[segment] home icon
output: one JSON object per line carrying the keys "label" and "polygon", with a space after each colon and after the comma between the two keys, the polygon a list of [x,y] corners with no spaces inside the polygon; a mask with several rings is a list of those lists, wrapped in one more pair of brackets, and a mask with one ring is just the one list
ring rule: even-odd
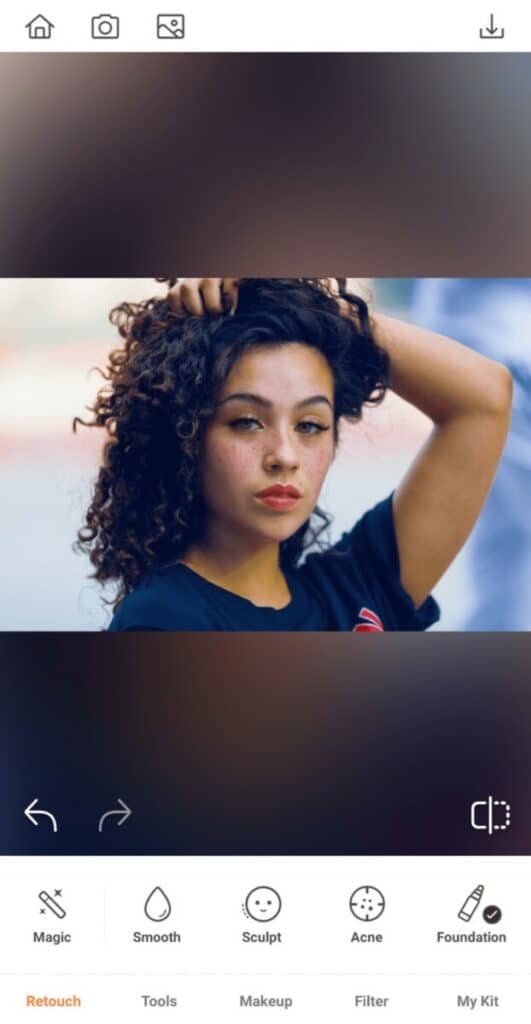
{"label": "home icon", "polygon": [[32,39],[50,39],[52,30],[55,26],[46,18],[42,15],[37,15],[25,26],[28,30],[29,37]]}

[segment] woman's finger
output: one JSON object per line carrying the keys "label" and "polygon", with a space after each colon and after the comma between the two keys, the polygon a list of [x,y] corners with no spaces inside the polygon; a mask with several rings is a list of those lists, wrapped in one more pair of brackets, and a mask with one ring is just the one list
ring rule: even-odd
{"label": "woman's finger", "polygon": [[222,278],[202,278],[199,283],[199,290],[202,297],[204,312],[215,314],[219,314],[223,312],[222,282]]}
{"label": "woman's finger", "polygon": [[332,296],[335,297],[339,296],[339,284],[337,278],[324,278],[325,285]]}
{"label": "woman's finger", "polygon": [[203,306],[199,288],[202,279],[196,279],[188,278],[178,282],[169,290],[167,298],[175,313],[180,316],[196,315],[200,317],[203,313]]}
{"label": "woman's finger", "polygon": [[210,313],[214,314],[223,312],[222,278],[186,278],[175,284],[168,292],[168,299],[173,309],[178,315],[185,316],[191,315],[200,316]]}
{"label": "woman's finger", "polygon": [[189,304],[193,305],[192,296],[196,290],[198,301],[199,297],[198,287],[200,279],[188,279],[186,282],[182,280],[177,282],[168,292],[167,298],[174,312],[180,316],[186,316],[190,314]]}
{"label": "woman's finger", "polygon": [[233,312],[236,310],[238,299],[238,292],[239,278],[222,278],[222,289],[224,309]]}
{"label": "woman's finger", "polygon": [[202,279],[186,279],[181,283],[180,294],[180,299],[182,308],[185,313],[189,315],[202,316],[204,313],[203,304],[200,291],[200,284]]}

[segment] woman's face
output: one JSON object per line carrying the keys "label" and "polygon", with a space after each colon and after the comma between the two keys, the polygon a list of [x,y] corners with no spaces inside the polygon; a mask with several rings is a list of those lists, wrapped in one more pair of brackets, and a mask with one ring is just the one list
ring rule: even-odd
{"label": "woman's face", "polygon": [[210,526],[252,541],[280,542],[291,536],[313,511],[324,479],[334,455],[334,382],[329,364],[318,350],[298,341],[277,345],[253,347],[243,354],[233,367],[218,396],[216,411],[206,430],[202,461],[202,488]]}

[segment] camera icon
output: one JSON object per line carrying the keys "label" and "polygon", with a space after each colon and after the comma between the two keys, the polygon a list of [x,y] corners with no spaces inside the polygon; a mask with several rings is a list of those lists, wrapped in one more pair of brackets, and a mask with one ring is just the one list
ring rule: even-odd
{"label": "camera icon", "polygon": [[97,39],[115,39],[119,38],[119,18],[108,14],[102,14],[92,17],[91,23],[92,29],[92,38]]}

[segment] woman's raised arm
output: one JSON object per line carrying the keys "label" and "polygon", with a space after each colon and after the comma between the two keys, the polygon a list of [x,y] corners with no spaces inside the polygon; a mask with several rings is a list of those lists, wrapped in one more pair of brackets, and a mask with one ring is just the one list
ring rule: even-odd
{"label": "woman's raised arm", "polygon": [[512,392],[511,375],[505,367],[448,338],[380,314],[373,314],[371,318],[375,340],[389,353],[391,364],[391,387],[398,395],[418,408],[433,421],[434,427],[430,437],[416,458],[394,495],[394,515],[401,568],[401,582],[417,607],[423,602],[461,548],[476,522],[493,480],[503,449],[509,427]]}

